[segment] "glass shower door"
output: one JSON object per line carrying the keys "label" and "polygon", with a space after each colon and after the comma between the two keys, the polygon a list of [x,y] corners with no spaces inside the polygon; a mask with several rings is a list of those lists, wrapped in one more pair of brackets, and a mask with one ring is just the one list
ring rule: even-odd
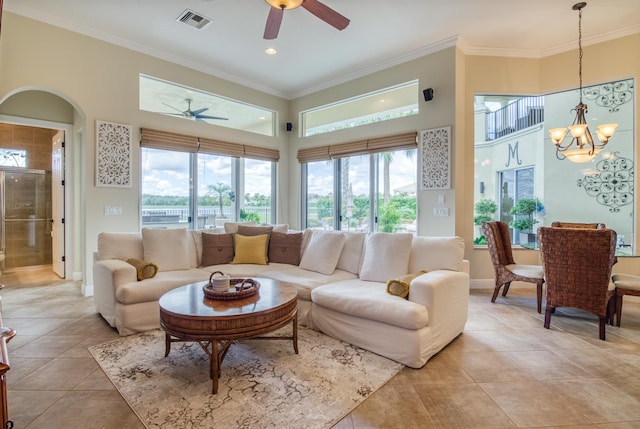
{"label": "glass shower door", "polygon": [[2,250],[4,257],[2,264],[2,269],[7,269],[19,267],[51,264],[52,258],[51,219],[51,172],[37,171],[1,171],[0,176],[1,196],[0,200],[2,221]]}

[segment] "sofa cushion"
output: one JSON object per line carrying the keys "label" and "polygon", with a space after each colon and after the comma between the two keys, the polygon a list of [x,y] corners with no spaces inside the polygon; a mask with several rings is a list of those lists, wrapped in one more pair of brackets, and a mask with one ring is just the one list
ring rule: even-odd
{"label": "sofa cushion", "polygon": [[304,269],[330,275],[335,269],[337,264],[345,242],[345,236],[343,233],[324,231],[314,231],[310,239],[299,266]]}
{"label": "sofa cushion", "polygon": [[428,325],[429,317],[428,311],[425,306],[387,293],[385,283],[365,281],[358,279],[337,282],[317,287],[310,293],[313,304],[342,313],[366,319],[394,325],[406,329],[420,329]]}
{"label": "sofa cushion", "polygon": [[306,270],[292,265],[286,265],[287,269],[280,269],[267,272],[264,276],[283,282],[294,284],[297,289],[297,295],[298,299],[309,301],[311,300],[311,293],[314,289],[334,282],[346,280],[357,279],[357,275],[337,268],[332,274],[328,275]]}
{"label": "sofa cushion", "polygon": [[183,270],[191,268],[191,255],[188,231],[182,228],[176,229],[163,229],[143,228],[142,233],[144,252],[144,260],[154,262],[158,267],[159,271]]}
{"label": "sofa cushion", "polygon": [[125,305],[153,301],[158,301],[161,296],[166,292],[180,286],[201,281],[208,280],[210,274],[204,270],[196,269],[158,272],[154,278],[122,284],[117,289],[115,293],[118,302]]}
{"label": "sofa cushion", "polygon": [[233,259],[234,255],[234,241],[233,234],[212,234],[204,232],[201,234],[202,240],[202,249],[201,266],[206,266],[230,263]]}
{"label": "sofa cushion", "polygon": [[355,274],[359,273],[362,261],[364,246],[364,242],[367,234],[363,232],[345,232],[345,243],[336,268],[344,270]]}
{"label": "sofa cushion", "polygon": [[273,231],[273,226],[265,225],[243,225],[238,225],[237,233],[243,235],[248,236],[252,236],[264,234],[269,234]]}
{"label": "sofa cushion", "polygon": [[267,256],[267,250],[269,234],[268,233],[252,236],[246,236],[238,233],[234,235],[234,257],[231,263],[234,264],[256,264],[265,265],[268,263]]}
{"label": "sofa cushion", "polygon": [[268,249],[268,259],[270,263],[273,262],[295,265],[299,265],[301,259],[300,254],[303,236],[302,232],[292,233],[283,233],[275,231],[271,233]]}
{"label": "sofa cushion", "polygon": [[409,272],[417,272],[421,270],[433,271],[440,269],[459,271],[463,271],[463,260],[465,247],[464,240],[460,237],[455,236],[451,237],[422,237],[414,237],[411,247],[411,253],[409,261]]}
{"label": "sofa cushion", "polygon": [[144,259],[144,253],[143,245],[140,233],[110,233],[105,232],[98,234],[98,240],[97,249],[100,260],[113,259],[119,259],[124,260],[128,258]]}
{"label": "sofa cushion", "polygon": [[366,237],[363,263],[360,272],[360,276],[361,280],[384,282],[394,278],[408,273],[409,260],[413,235],[406,233],[373,233]]}
{"label": "sofa cushion", "polygon": [[245,222],[225,222],[224,225],[224,229],[225,233],[237,233],[238,231],[238,226],[241,225],[256,225],[256,221],[247,221]]}

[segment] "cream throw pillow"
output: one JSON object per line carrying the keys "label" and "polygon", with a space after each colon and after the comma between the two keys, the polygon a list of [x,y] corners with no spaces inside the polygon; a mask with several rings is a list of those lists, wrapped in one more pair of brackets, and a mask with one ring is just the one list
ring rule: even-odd
{"label": "cream throw pillow", "polygon": [[334,272],[345,243],[345,235],[342,233],[322,231],[314,231],[302,257],[299,267],[308,270],[328,275]]}
{"label": "cream throw pillow", "polygon": [[404,233],[374,233],[366,237],[364,256],[363,262],[359,277],[363,280],[371,281],[386,282],[391,279],[407,274],[413,236],[412,234]]}
{"label": "cream throw pillow", "polygon": [[268,262],[267,257],[269,233],[252,236],[246,236],[238,234],[234,234],[234,242],[235,254],[231,264],[252,264],[267,265]]}
{"label": "cream throw pillow", "polygon": [[189,269],[191,266],[190,262],[189,241],[190,237],[186,229],[163,229],[143,228],[142,233],[144,252],[144,260],[154,262],[158,267],[158,271],[167,271]]}

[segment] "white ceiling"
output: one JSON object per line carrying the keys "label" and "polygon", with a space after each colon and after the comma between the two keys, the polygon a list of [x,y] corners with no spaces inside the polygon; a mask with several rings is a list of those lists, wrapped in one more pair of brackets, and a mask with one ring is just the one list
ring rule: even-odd
{"label": "white ceiling", "polygon": [[[578,13],[570,8],[577,1],[571,0],[320,0],[349,19],[351,23],[344,31],[338,31],[302,8],[285,11],[279,37],[271,42],[262,39],[269,6],[262,0],[4,0],[5,11],[26,16],[174,62],[285,98],[294,98],[457,44],[468,54],[538,57],[577,48]],[[583,45],[640,32],[640,0],[591,0],[583,11]],[[212,23],[200,30],[175,20],[187,8],[211,19]],[[274,57],[263,53],[266,47],[275,47],[279,52]]]}

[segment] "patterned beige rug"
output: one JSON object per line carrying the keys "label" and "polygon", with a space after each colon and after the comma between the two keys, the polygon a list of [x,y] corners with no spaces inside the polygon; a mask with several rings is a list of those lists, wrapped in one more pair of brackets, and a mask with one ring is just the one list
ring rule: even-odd
{"label": "patterned beige rug", "polygon": [[164,332],[157,330],[131,336],[88,348],[91,353],[121,394],[147,428],[328,428],[336,423],[401,370],[403,365],[305,328],[299,328],[299,355],[294,354],[291,341],[268,341],[254,340],[240,341],[231,346],[222,365],[222,372],[217,395],[211,395],[211,381],[208,375],[208,357],[198,344],[192,343],[174,343],[168,357],[164,358]]}

